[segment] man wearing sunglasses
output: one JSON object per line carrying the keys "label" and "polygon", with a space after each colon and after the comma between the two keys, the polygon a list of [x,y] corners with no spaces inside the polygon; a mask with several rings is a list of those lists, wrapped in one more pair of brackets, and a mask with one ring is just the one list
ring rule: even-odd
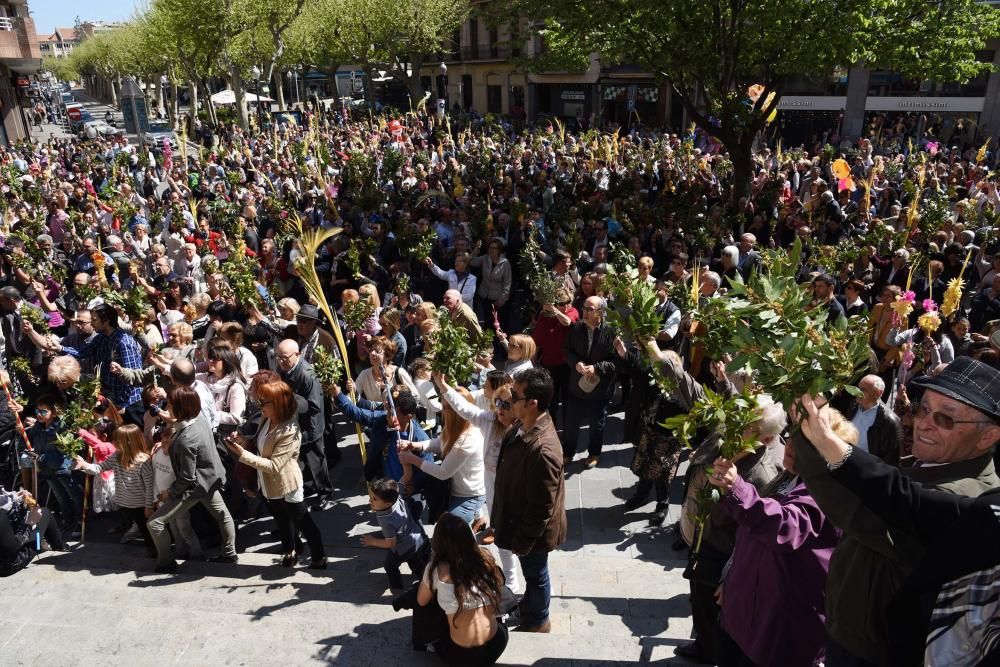
{"label": "man wearing sunglasses", "polygon": [[[827,665],[890,664],[891,656],[887,635],[887,606],[901,589],[905,579],[922,556],[923,550],[909,535],[891,528],[863,505],[861,500],[833,479],[826,464],[813,447],[806,444],[795,447],[798,471],[822,510],[844,534],[831,559],[826,590],[827,634]],[[914,403],[913,434],[913,464],[903,472],[922,486],[973,498],[1000,485],[993,463],[993,451],[1000,438],[1000,370],[964,356],[955,359],[936,375],[919,377],[911,383],[923,394]]]}
{"label": "man wearing sunglasses", "polygon": [[544,369],[532,367],[515,376],[509,404],[516,420],[503,436],[497,467],[491,522],[495,528],[495,543],[499,548],[508,549],[518,556],[525,581],[525,593],[520,605],[520,624],[516,631],[550,633],[549,611],[551,588],[548,567],[548,554],[566,540],[567,520],[564,504],[565,489],[562,448],[548,409],[553,397],[553,384],[550,374]]}

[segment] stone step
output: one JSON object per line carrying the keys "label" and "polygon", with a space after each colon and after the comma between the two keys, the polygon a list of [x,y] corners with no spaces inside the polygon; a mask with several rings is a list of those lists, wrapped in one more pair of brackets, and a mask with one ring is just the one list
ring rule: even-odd
{"label": "stone step", "polygon": [[[256,664],[279,648],[292,664],[326,660],[350,660],[350,664],[425,664],[424,658],[408,649],[409,621],[405,612],[394,613],[381,564],[370,549],[339,549],[329,554],[330,564],[328,571],[290,570],[274,566],[275,556],[262,553],[242,553],[238,565],[185,561],[176,575],[154,575],[151,560],[134,555],[142,551],[104,542],[78,546],[72,552],[43,554],[24,575],[5,580],[4,600],[27,617],[53,616],[46,611],[54,598],[72,614],[53,620],[52,626],[76,633],[142,637],[168,626],[185,638],[176,647],[121,641],[108,648],[118,661],[148,662],[152,653],[161,654],[164,662],[181,662],[188,654],[232,664]],[[553,631],[550,635],[514,633],[501,665],[535,664],[540,657],[584,664],[635,664],[652,650],[667,651],[690,634],[685,588],[675,575],[682,563],[590,557],[578,553],[554,552],[551,558],[553,597],[551,608]],[[33,643],[15,637],[0,652],[31,664],[45,664],[44,655]],[[80,664],[96,663],[103,651],[91,653],[81,646],[59,657]],[[226,657],[241,656],[238,662],[227,661]],[[354,629],[343,635],[345,625]]]}

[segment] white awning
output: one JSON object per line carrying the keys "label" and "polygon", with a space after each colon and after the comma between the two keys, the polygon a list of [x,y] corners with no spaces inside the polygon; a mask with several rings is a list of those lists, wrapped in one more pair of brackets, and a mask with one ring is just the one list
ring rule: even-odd
{"label": "white awning", "polygon": [[[211,99],[214,104],[221,105],[234,105],[236,102],[234,90],[228,89],[212,95]],[[258,101],[258,97],[255,93],[245,92],[244,95],[245,101],[249,103],[254,103]],[[261,102],[271,102],[274,100],[264,95],[259,98]]]}

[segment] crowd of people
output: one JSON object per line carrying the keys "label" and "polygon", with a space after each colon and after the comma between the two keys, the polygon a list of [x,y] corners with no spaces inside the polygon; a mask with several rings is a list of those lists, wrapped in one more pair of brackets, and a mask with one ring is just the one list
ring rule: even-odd
{"label": "crowd of people", "polygon": [[[565,477],[600,466],[608,412],[620,409],[638,483],[620,511],[636,512],[655,494],[650,526],[667,523],[671,486],[687,460],[681,520],[657,532],[687,554],[694,640],[676,654],[717,665],[979,664],[1000,652],[998,585],[996,443],[1000,437],[1000,247],[995,231],[1000,202],[985,148],[951,148],[926,135],[907,148],[885,153],[868,139],[809,152],[762,146],[754,153],[751,190],[737,197],[732,161],[708,135],[699,132],[568,133],[558,124],[527,128],[488,118],[441,119],[421,113],[358,119],[310,103],[297,124],[250,130],[188,124],[177,145],[134,147],[122,138],[15,145],[0,151],[3,214],[0,255],[0,359],[6,391],[0,397],[0,447],[6,452],[0,516],[0,574],[14,574],[43,549],[63,549],[85,531],[87,512],[119,510],[124,541],[141,538],[158,574],[175,572],[183,559],[235,564],[240,523],[269,512],[283,567],[327,568],[324,541],[312,513],[335,510],[331,470],[343,460],[344,421],[357,425],[376,532],[362,538],[362,547],[385,550],[384,568],[398,608],[413,609],[413,648],[431,647],[448,664],[493,664],[509,642],[507,631],[551,632],[549,554],[566,542]],[[868,332],[871,359],[853,391],[783,406],[721,359],[707,358],[683,297],[694,286],[698,301],[725,300],[731,287],[770,267],[796,240],[803,246],[798,274],[816,309]],[[754,450],[728,460],[708,433],[689,451],[664,421],[745,386],[758,393],[747,434]],[[646,341],[629,337],[612,314],[623,265],[628,280],[655,289],[657,333]],[[458,331],[473,360],[464,378],[444,371],[441,341]],[[691,520],[702,489],[719,499],[701,522]],[[932,328],[924,316],[947,311]]]}

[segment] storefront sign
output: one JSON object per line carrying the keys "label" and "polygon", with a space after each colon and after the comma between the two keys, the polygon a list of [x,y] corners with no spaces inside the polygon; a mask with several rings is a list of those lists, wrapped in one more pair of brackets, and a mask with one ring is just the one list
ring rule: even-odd
{"label": "storefront sign", "polygon": [[561,100],[566,101],[585,101],[586,96],[584,91],[569,90],[565,90],[561,92]]}
{"label": "storefront sign", "polygon": [[[984,105],[984,97],[908,97],[870,96],[865,99],[865,111],[913,111],[982,112]],[[847,102],[846,96],[785,96],[779,102],[778,110],[795,111],[840,111],[845,109]]]}
{"label": "storefront sign", "polygon": [[913,111],[982,112],[984,107],[984,97],[883,97],[873,96],[866,98],[865,111]]}
{"label": "storefront sign", "polygon": [[786,96],[779,99],[778,110],[839,111],[845,108],[847,98],[844,96]]}

